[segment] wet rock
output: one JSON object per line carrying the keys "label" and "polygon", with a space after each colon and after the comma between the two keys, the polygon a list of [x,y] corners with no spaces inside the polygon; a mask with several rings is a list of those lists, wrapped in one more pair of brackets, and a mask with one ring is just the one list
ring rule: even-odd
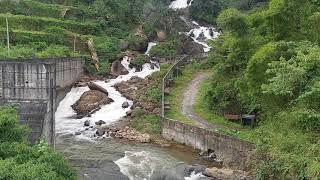
{"label": "wet rock", "polygon": [[77,136],[82,134],[80,133],[82,132],[79,131],[75,132],[76,137]]}
{"label": "wet rock", "polygon": [[89,90],[81,95],[80,99],[76,101],[76,103],[71,106],[73,110],[77,113],[77,117],[80,118],[84,118],[82,117],[88,116],[96,111],[101,108],[102,105],[110,104],[111,102],[115,102],[110,98],[106,95],[106,94],[96,90]]}
{"label": "wet rock", "polygon": [[75,87],[83,87],[87,86],[87,83],[85,82],[79,81],[75,83],[74,86]]}
{"label": "wet rock", "polygon": [[205,152],[202,152],[199,154],[200,158],[200,160],[208,161],[214,164],[216,168],[217,167],[222,167],[223,163],[223,161],[217,158],[217,155],[216,155],[214,150],[211,149],[207,149],[209,150]]}
{"label": "wet rock", "polygon": [[96,135],[101,137],[102,136],[106,133],[105,129],[101,128],[99,129],[97,129],[96,134]]}
{"label": "wet rock", "polygon": [[90,122],[91,121],[87,120],[84,122],[84,126],[90,126]]}
{"label": "wet rock", "polygon": [[89,89],[92,90],[96,90],[106,94],[108,97],[108,91],[104,88],[97,84],[93,82],[89,82],[88,85]]}
{"label": "wet rock", "polygon": [[128,102],[124,102],[122,105],[122,109],[123,107],[124,109],[129,107],[129,103]]}
{"label": "wet rock", "polygon": [[131,116],[132,114],[132,110],[130,110],[126,112],[126,116]]}
{"label": "wet rock", "polygon": [[122,65],[120,60],[117,60],[113,62],[111,68],[111,72],[110,74],[114,76],[125,75],[129,73],[127,69]]}
{"label": "wet rock", "polygon": [[196,55],[200,54],[204,52],[203,47],[202,45],[197,43],[193,41],[193,39],[184,34],[182,34],[180,38],[180,39],[182,43],[182,53],[190,55]]}
{"label": "wet rock", "polygon": [[154,63],[150,63],[150,67],[153,71],[155,68],[155,64]]}
{"label": "wet rock", "polygon": [[100,121],[94,123],[99,126],[100,126],[104,124],[106,124],[106,122],[102,120],[98,120]]}

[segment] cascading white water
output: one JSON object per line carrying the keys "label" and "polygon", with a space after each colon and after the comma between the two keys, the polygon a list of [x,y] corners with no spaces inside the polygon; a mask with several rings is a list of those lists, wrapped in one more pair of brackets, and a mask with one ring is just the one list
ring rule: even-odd
{"label": "cascading white water", "polygon": [[147,56],[151,55],[149,54],[151,49],[158,44],[154,42],[149,42],[148,45],[147,52],[146,50],[145,55],[149,55]]}
{"label": "cascading white water", "polygon": [[[186,8],[190,6],[192,4],[193,0],[176,0],[174,2],[173,0],[169,7],[173,9],[181,9]],[[189,1],[189,3],[187,2]]]}
{"label": "cascading white water", "polygon": [[[192,21],[194,28],[189,31],[190,32],[183,32],[183,34],[185,34],[193,39],[193,41],[203,46],[204,50],[204,52],[209,52],[211,48],[206,41],[214,39],[218,37],[220,33],[213,27],[209,27],[201,26],[197,23],[198,22]],[[188,0],[175,0],[177,1],[173,1],[169,7],[170,8],[175,10],[187,8],[192,5],[193,0],[191,0],[188,4]],[[186,22],[187,24],[187,20],[186,18],[181,18]]]}
{"label": "cascading white water", "polygon": [[207,27],[201,26],[196,22],[194,21],[192,22],[196,27],[193,29],[192,29],[187,33],[186,34],[193,39],[196,43],[201,44],[204,48],[204,52],[209,52],[211,48],[206,42],[206,41],[214,39],[218,37],[219,36],[219,32],[217,32],[215,28],[211,27]]}
{"label": "cascading white water", "polygon": [[[107,125],[120,119],[125,116],[127,111],[129,111],[131,106],[132,106],[132,102],[121,95],[113,86],[118,83],[129,80],[132,76],[137,76],[141,78],[144,78],[149,75],[156,71],[159,71],[159,68],[152,69],[149,63],[143,65],[142,71],[136,72],[135,68],[131,69],[129,68],[130,60],[128,57],[124,57],[121,63],[129,72],[127,75],[122,75],[118,77],[107,82],[103,81],[95,81],[95,83],[101,86],[107,90],[109,94],[109,97],[115,101],[113,103],[103,106],[100,110],[96,112],[90,117],[79,119],[74,118],[76,114],[71,107],[81,96],[85,92],[90,89],[87,87],[78,87],[72,88],[70,92],[66,96],[60,103],[55,114],[56,128],[56,134],[74,134],[79,131],[82,134],[77,136],[77,138],[86,139],[91,139],[95,133],[94,129],[89,129],[83,126],[85,120],[90,120],[91,124],[94,125],[94,123],[100,120],[106,121]],[[129,102],[130,107],[123,109],[121,104],[124,102]]]}
{"label": "cascading white water", "polygon": [[[156,156],[159,154],[152,153],[145,151],[136,152],[126,151],[124,157],[114,162],[120,167],[121,172],[125,175],[129,177],[130,180],[150,180],[163,179],[163,177],[167,177],[169,179],[176,179],[195,180],[199,180],[203,177],[206,177],[202,173],[198,173],[192,172],[189,177],[184,177],[182,174],[175,172],[177,167],[172,166],[172,159],[168,159],[163,156]],[[157,170],[156,174],[160,172],[160,177],[153,174]],[[182,164],[184,163],[178,163],[177,165]],[[166,169],[162,172],[160,171]]]}
{"label": "cascading white water", "polygon": [[192,172],[190,176],[191,177],[185,177],[185,180],[198,180],[202,178],[202,177],[206,177],[201,173],[198,173]]}

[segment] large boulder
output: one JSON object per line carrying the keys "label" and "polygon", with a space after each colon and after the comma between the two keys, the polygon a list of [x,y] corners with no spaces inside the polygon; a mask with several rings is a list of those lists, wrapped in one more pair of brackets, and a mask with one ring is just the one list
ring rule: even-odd
{"label": "large boulder", "polygon": [[166,33],[163,31],[158,31],[157,34],[157,39],[160,43],[161,42],[165,41],[166,37]]}
{"label": "large boulder", "polygon": [[111,72],[110,74],[115,76],[124,75],[125,75],[129,73],[127,69],[122,65],[120,60],[117,60],[113,62],[111,68]]}
{"label": "large boulder", "polygon": [[108,91],[104,88],[99,85],[95,84],[97,83],[89,82],[88,85],[89,89],[92,90],[96,90],[106,94],[108,97]]}
{"label": "large boulder", "polygon": [[143,34],[143,31],[139,29],[135,34],[136,35],[131,36],[131,39],[129,41],[129,45],[128,49],[134,51],[142,52],[144,53],[147,49],[149,41],[147,37]]}
{"label": "large boulder", "polygon": [[192,38],[184,34],[182,34],[180,38],[180,39],[182,43],[182,49],[181,49],[183,54],[194,55],[198,55],[204,52],[204,49],[202,45],[198,43],[194,42]]}
{"label": "large boulder", "polygon": [[115,101],[110,98],[104,93],[96,90],[90,90],[84,93],[83,93],[79,100],[75,101],[77,102],[71,106],[73,110],[77,113],[78,118],[82,118],[89,115],[93,113],[97,110],[101,108],[102,105],[105,105]]}

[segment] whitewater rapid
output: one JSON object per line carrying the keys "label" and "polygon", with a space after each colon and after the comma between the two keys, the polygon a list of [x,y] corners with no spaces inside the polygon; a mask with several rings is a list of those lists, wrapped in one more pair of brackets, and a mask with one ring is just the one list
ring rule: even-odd
{"label": "whitewater rapid", "polygon": [[174,0],[176,1],[172,1],[172,2],[169,7],[169,8],[177,10],[175,9],[183,9],[188,7],[192,5],[190,4],[192,4],[193,0]]}
{"label": "whitewater rapid", "polygon": [[[221,34],[213,27],[209,27],[198,25],[200,24],[195,21],[192,21],[191,23],[193,27],[189,32],[182,32],[180,33],[185,34],[193,39],[193,41],[203,46],[203,49],[206,53],[210,51],[211,47],[208,43],[208,41],[216,38]],[[184,9],[187,8],[192,5],[193,0],[174,0],[176,1],[172,1],[169,7],[170,8],[174,10]],[[181,18],[185,20],[183,21],[188,21],[184,18],[183,17]]]}
{"label": "whitewater rapid", "polygon": [[[66,96],[60,103],[55,114],[55,119],[56,123],[55,125],[57,134],[80,134],[75,137],[81,139],[86,139],[91,140],[94,136],[95,132],[95,128],[84,127],[84,122],[89,119],[90,123],[90,126],[95,126],[95,122],[101,120],[105,121],[107,125],[119,120],[126,115],[133,103],[132,101],[127,99],[118,92],[113,86],[118,83],[125,81],[127,81],[132,77],[136,76],[142,78],[144,78],[161,69],[155,67],[152,69],[149,63],[144,64],[142,70],[137,73],[135,68],[129,68],[130,60],[126,55],[120,63],[130,72],[126,75],[120,75],[115,79],[111,79],[107,81],[93,81],[97,84],[101,86],[107,90],[110,98],[114,100],[114,102],[110,104],[102,106],[100,110],[91,115],[91,117],[87,117],[80,119],[76,119],[76,114],[71,107],[81,96],[84,92],[89,91],[89,87],[76,87],[72,88],[70,92]],[[157,44],[155,43],[149,43],[148,49],[146,53],[150,51],[151,48]],[[127,102],[131,105],[127,108],[122,108],[122,103]]]}

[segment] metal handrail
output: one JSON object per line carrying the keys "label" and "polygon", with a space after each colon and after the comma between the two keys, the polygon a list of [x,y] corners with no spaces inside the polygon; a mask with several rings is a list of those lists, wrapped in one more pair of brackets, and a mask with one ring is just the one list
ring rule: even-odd
{"label": "metal handrail", "polygon": [[162,83],[162,108],[161,117],[164,118],[165,118],[165,109],[164,105],[165,103],[165,95],[166,81],[169,79],[167,79],[169,75],[174,73],[174,68],[175,68],[180,65],[179,64],[187,59],[188,59],[189,56],[187,55],[185,55],[181,57],[177,62],[172,65],[164,77],[163,76]]}

